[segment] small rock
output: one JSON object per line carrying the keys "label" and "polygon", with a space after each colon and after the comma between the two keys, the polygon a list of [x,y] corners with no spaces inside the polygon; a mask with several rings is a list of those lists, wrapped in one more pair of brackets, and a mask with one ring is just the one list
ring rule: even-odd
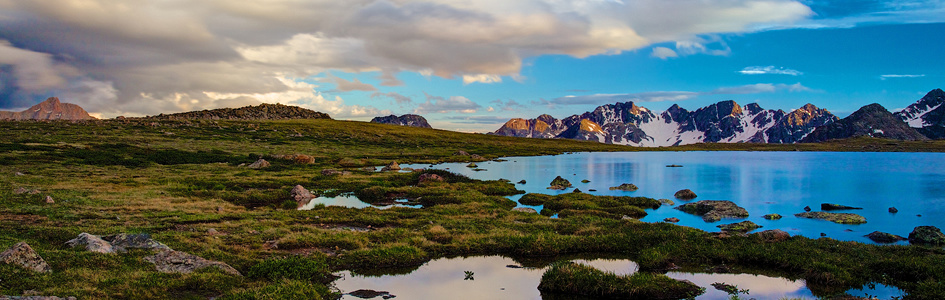
{"label": "small rock", "polygon": [[346,294],[355,297],[365,299],[370,299],[378,297],[382,297],[384,299],[389,299],[395,297],[395,296],[386,291],[377,291],[364,289],[360,289]]}
{"label": "small rock", "polygon": [[667,167],[683,167],[682,165],[672,164],[668,165],[665,166]]}
{"label": "small rock", "polygon": [[620,185],[615,187],[610,187],[610,190],[632,191],[634,191],[638,190],[637,186],[631,183],[624,183]]}
{"label": "small rock", "polygon": [[778,220],[782,218],[782,216],[778,214],[766,214],[768,215],[764,215],[763,218],[769,220]]}
{"label": "small rock", "polygon": [[537,211],[535,209],[527,207],[515,207],[517,208],[513,208],[512,211],[528,213],[537,213]]}
{"label": "small rock", "polygon": [[631,217],[627,215],[623,215],[621,218],[621,220],[638,220],[635,218]]}
{"label": "small rock", "polygon": [[107,254],[116,252],[110,243],[102,239],[101,237],[87,233],[81,233],[77,238],[67,241],[66,245],[73,247],[84,246],[87,251],[92,252],[99,253],[103,253]]}
{"label": "small rock", "polygon": [[248,168],[257,169],[270,167],[271,165],[269,162],[264,159],[261,158],[259,159],[253,163],[247,166]]}
{"label": "small rock", "polygon": [[738,223],[718,225],[717,227],[724,231],[745,232],[751,231],[763,227],[750,221],[743,221]]}
{"label": "small rock", "polygon": [[910,233],[908,239],[911,244],[918,244],[925,245],[940,246],[945,245],[945,234],[943,234],[939,228],[932,226],[918,226]]}
{"label": "small rock", "polygon": [[392,162],[382,168],[381,169],[382,172],[387,171],[394,171],[401,170],[401,168],[397,162],[396,161],[392,161]]}
{"label": "small rock", "polygon": [[580,182],[584,183],[588,183],[591,181],[589,180],[585,179]]}
{"label": "small rock", "polygon": [[0,262],[17,265],[35,272],[46,273],[52,272],[52,271],[48,264],[25,242],[19,242],[10,248],[0,253]]}
{"label": "small rock", "polygon": [[560,176],[558,176],[549,184],[552,186],[561,186],[567,188],[572,186],[572,185],[569,181],[565,179]]}
{"label": "small rock", "polygon": [[893,234],[877,231],[871,233],[866,235],[864,235],[873,241],[879,243],[893,243],[904,240],[908,240],[906,238]]}
{"label": "small rock", "polygon": [[16,172],[15,171],[14,176],[25,176],[25,174],[20,172]]}
{"label": "small rock", "polygon": [[517,183],[520,184],[526,184],[526,180],[521,180]]}
{"label": "small rock", "polygon": [[164,273],[190,273],[197,270],[206,268],[215,267],[230,275],[242,276],[237,270],[224,263],[205,259],[188,253],[171,250],[166,250],[144,258],[144,260],[154,264],[158,271]]}
{"label": "small rock", "polygon": [[898,213],[898,209],[895,207],[890,207],[888,210],[889,213]]}
{"label": "small rock", "polygon": [[211,236],[219,235],[220,233],[215,228],[211,228],[207,230],[207,234]]}
{"label": "small rock", "polygon": [[598,190],[594,189],[590,189],[587,191],[591,192],[595,192]]}
{"label": "small rock", "polygon": [[863,208],[859,207],[855,207],[843,205],[827,203],[822,203],[821,206],[821,210],[825,211],[838,210],[859,210]]}
{"label": "small rock", "polygon": [[50,204],[51,204],[55,203],[54,199],[50,196],[47,195],[45,198],[45,203]]}
{"label": "small rock", "polygon": [[436,174],[428,173],[424,173],[419,176],[419,183],[436,182],[443,182],[445,179],[441,176]]}
{"label": "small rock", "polygon": [[519,265],[513,265],[511,264],[506,266],[508,268],[519,269],[524,268],[523,266]]}
{"label": "small rock", "polygon": [[476,154],[473,154],[469,157],[473,160],[478,161],[482,161],[486,160],[485,158],[481,156]]}
{"label": "small rock", "polygon": [[806,212],[810,212],[812,209],[811,210],[810,206],[806,206],[802,209]]}
{"label": "small rock", "polygon": [[688,189],[684,189],[676,192],[674,195],[677,199],[684,200],[690,200],[696,198],[697,196],[694,192]]}
{"label": "small rock", "polygon": [[820,233],[821,238],[822,237],[826,237],[828,235],[825,233]]}
{"label": "small rock", "polygon": [[332,169],[325,169],[321,171],[321,174],[325,176],[346,175],[350,175],[351,173],[352,172],[344,171],[340,171]]}
{"label": "small rock", "polygon": [[308,203],[312,199],[316,197],[309,191],[300,185],[296,185],[290,192],[291,199],[299,203]]}
{"label": "small rock", "polygon": [[19,187],[12,192],[15,194],[23,194],[29,192],[29,190],[25,188],[21,187]]}
{"label": "small rock", "polygon": [[470,164],[466,165],[466,167],[471,168],[478,168],[478,165],[475,163],[468,163]]}
{"label": "small rock", "polygon": [[658,201],[663,204],[673,206],[671,205],[675,205],[675,202],[673,200],[669,199],[659,199]]}
{"label": "small rock", "polygon": [[467,152],[461,150],[456,152],[452,155],[457,156],[469,156],[471,155]]}
{"label": "small rock", "polygon": [[664,222],[675,223],[679,222],[680,220],[678,218],[672,217],[670,218],[666,218],[665,217]]}
{"label": "small rock", "polygon": [[790,239],[790,234],[782,230],[778,229],[768,230],[763,231],[753,234],[759,236],[763,240],[767,242],[778,242]]}

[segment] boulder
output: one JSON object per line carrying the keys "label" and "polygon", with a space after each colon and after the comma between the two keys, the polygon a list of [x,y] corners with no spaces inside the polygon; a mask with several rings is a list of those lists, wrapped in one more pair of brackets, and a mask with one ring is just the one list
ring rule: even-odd
{"label": "boulder", "polygon": [[583,183],[590,183],[590,180],[586,179],[580,181]]}
{"label": "boulder", "polygon": [[264,159],[261,158],[259,159],[253,163],[247,166],[248,168],[257,169],[270,167],[271,165],[269,162]]}
{"label": "boulder", "polygon": [[471,168],[478,168],[478,165],[475,163],[468,163],[470,164],[466,165],[466,167]]}
{"label": "boulder", "polygon": [[658,199],[658,201],[662,204],[667,205],[671,205],[669,206],[675,205],[675,202],[673,200],[667,199]]}
{"label": "boulder", "polygon": [[467,152],[461,150],[456,152],[452,155],[457,156],[469,156],[471,155]]}
{"label": "boulder", "polygon": [[290,192],[291,199],[299,203],[306,203],[316,197],[312,193],[300,185],[296,185]]}
{"label": "boulder", "polygon": [[808,206],[806,206],[802,209],[806,212],[810,212],[812,209]]}
{"label": "boulder", "polygon": [[442,176],[435,174],[428,173],[424,173],[419,176],[419,183],[421,184],[429,182],[442,182],[445,180]]}
{"label": "boulder", "polygon": [[0,262],[17,265],[35,272],[46,273],[52,272],[50,266],[25,242],[19,242],[8,249],[0,253]]}
{"label": "boulder", "polygon": [[226,273],[237,276],[242,276],[237,270],[226,264],[221,262],[208,260],[185,252],[170,250],[161,251],[151,256],[145,257],[144,260],[153,264],[159,272],[166,273],[190,273],[201,269],[214,267],[219,269]]}
{"label": "boulder", "polygon": [[632,191],[634,191],[638,190],[637,186],[631,183],[624,183],[620,185],[615,187],[610,187],[610,190]]}
{"label": "boulder", "polygon": [[893,234],[877,231],[871,233],[866,235],[864,235],[873,241],[879,243],[894,243],[900,241],[907,240],[904,237]]}
{"label": "boulder", "polygon": [[697,202],[684,204],[676,208],[684,212],[702,216],[704,221],[709,222],[715,222],[720,220],[723,218],[745,218],[749,216],[748,211],[730,201],[720,200],[703,200]]}
{"label": "boulder", "polygon": [[790,234],[786,232],[779,229],[772,230],[767,230],[752,234],[759,237],[766,242],[780,242],[791,238]]}
{"label": "boulder", "polygon": [[525,180],[521,180],[517,183],[520,184],[525,184],[528,182]]}
{"label": "boulder", "polygon": [[561,186],[567,188],[572,186],[572,185],[569,181],[565,179],[560,176],[558,176],[549,184],[552,186]]}
{"label": "boulder", "polygon": [[67,241],[66,244],[71,247],[76,247],[83,246],[87,251],[99,253],[114,253],[116,252],[110,243],[102,239],[101,237],[87,233],[81,233],[77,238]]}
{"label": "boulder", "polygon": [[388,299],[395,298],[396,296],[386,291],[379,291],[364,289],[360,289],[346,294],[351,296],[363,299],[373,299],[379,297],[384,299]]}
{"label": "boulder", "polygon": [[567,189],[567,187],[559,185],[553,185],[549,187],[546,189],[557,190],[563,190]]}
{"label": "boulder", "polygon": [[23,187],[19,187],[12,192],[15,194],[24,194],[28,192],[29,192],[29,190]]}
{"label": "boulder", "polygon": [[867,222],[864,217],[856,214],[848,213],[817,212],[807,212],[795,214],[796,217],[806,218],[817,219],[825,220],[841,224],[862,224]]}
{"label": "boulder", "polygon": [[743,222],[728,224],[718,225],[717,227],[724,231],[745,232],[751,231],[763,227],[750,221],[741,221]]}
{"label": "boulder", "polygon": [[843,205],[827,203],[822,203],[821,206],[821,210],[825,211],[838,210],[856,210],[863,209],[860,207],[855,207]]}
{"label": "boulder", "polygon": [[763,218],[769,220],[778,220],[782,218],[782,216],[778,214],[766,214],[768,215],[764,215]]}
{"label": "boulder", "polygon": [[918,226],[909,234],[908,239],[911,244],[931,245],[936,246],[941,246],[945,245],[945,234],[943,234],[939,228],[932,226]]}
{"label": "boulder", "polygon": [[401,170],[401,168],[397,162],[396,161],[392,161],[392,162],[385,166],[381,168],[381,171],[394,171]]}
{"label": "boulder", "polygon": [[888,210],[889,213],[898,213],[898,209],[894,207],[890,207]]}
{"label": "boulder", "polygon": [[131,234],[122,233],[118,234],[100,237],[104,240],[110,243],[112,247],[115,251],[120,253],[125,252],[129,249],[162,250],[171,250],[171,248],[161,243],[151,239],[150,235],[145,233],[137,234]]}
{"label": "boulder", "polygon": [[696,198],[697,196],[694,192],[688,189],[678,190],[674,195],[674,197],[681,200],[690,200]]}
{"label": "boulder", "polygon": [[515,207],[517,208],[513,208],[512,211],[528,213],[536,213],[538,212],[534,209],[529,207]]}
{"label": "boulder", "polygon": [[51,204],[55,203],[54,199],[50,196],[48,194],[45,198],[45,203],[50,204]]}
{"label": "boulder", "polygon": [[14,176],[25,176],[25,174],[21,172],[16,172],[15,171]]}
{"label": "boulder", "polygon": [[666,218],[662,221],[672,223],[676,223],[680,221],[678,218],[672,217],[670,218]]}
{"label": "boulder", "polygon": [[476,154],[469,155],[472,160],[479,161],[483,161],[487,160],[485,158],[481,156]]}

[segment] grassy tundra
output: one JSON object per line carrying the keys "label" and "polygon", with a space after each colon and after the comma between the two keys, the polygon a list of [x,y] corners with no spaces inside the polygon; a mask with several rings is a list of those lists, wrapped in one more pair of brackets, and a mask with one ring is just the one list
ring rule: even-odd
{"label": "grassy tundra", "polygon": [[[945,299],[945,250],[914,246],[882,246],[799,237],[772,243],[755,236],[726,237],[672,224],[650,224],[620,218],[628,212],[645,213],[641,208],[651,208],[652,199],[638,199],[628,205],[615,205],[612,198],[579,197],[547,198],[568,213],[557,219],[509,210],[515,205],[503,196],[520,193],[512,184],[500,181],[478,181],[441,171],[424,171],[442,176],[445,181],[419,184],[420,173],[366,172],[362,167],[383,165],[393,160],[403,163],[429,163],[469,160],[468,156],[453,155],[460,150],[490,159],[505,156],[543,155],[585,151],[745,150],[808,151],[943,151],[945,142],[898,142],[864,139],[809,145],[771,145],[717,144],[647,149],[565,140],[524,139],[331,120],[263,121],[170,121],[112,120],[80,123],[56,122],[0,122],[0,251],[24,240],[50,264],[53,273],[34,273],[12,265],[0,264],[0,295],[22,295],[28,293],[96,299],[186,298],[263,299],[331,299],[331,271],[347,269],[366,274],[389,268],[413,268],[433,258],[464,255],[506,255],[517,258],[600,253],[615,254],[638,262],[642,271],[654,278],[670,266],[699,271],[724,264],[736,272],[749,272],[804,279],[816,295],[829,296],[875,281],[903,288],[914,299]],[[64,245],[84,231],[96,235],[144,233],[174,249],[231,265],[244,276],[233,275],[211,268],[183,275],[162,273],[144,259],[151,251],[133,250],[124,254],[99,254]],[[381,203],[401,196],[417,200],[424,208],[358,209],[318,206],[309,211],[297,211],[287,192],[298,183],[320,196],[354,193],[365,201]],[[314,157],[314,163],[269,158],[272,166],[261,170],[243,167],[261,157],[302,153]],[[322,175],[324,169],[350,171],[348,175]],[[39,190],[39,194],[15,193],[18,189]],[[48,194],[56,203],[43,201]]]}

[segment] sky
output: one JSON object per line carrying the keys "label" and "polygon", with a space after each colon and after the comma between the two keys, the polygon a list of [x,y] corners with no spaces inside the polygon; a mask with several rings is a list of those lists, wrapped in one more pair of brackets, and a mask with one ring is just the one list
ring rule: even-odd
{"label": "sky", "polygon": [[878,103],[893,111],[906,107],[934,88],[945,88],[945,1],[807,0],[329,0],[0,0],[0,110],[23,110],[52,96],[80,105],[96,117],[141,116],[268,103],[295,105],[327,113],[335,119],[367,121],[376,116],[413,113],[425,116],[434,128],[470,132],[493,132],[511,118],[534,118],[543,113],[561,118],[591,110],[600,105],[629,101],[658,112],[676,104],[691,110],[724,100],[789,111],[810,102],[842,117],[867,104]]}

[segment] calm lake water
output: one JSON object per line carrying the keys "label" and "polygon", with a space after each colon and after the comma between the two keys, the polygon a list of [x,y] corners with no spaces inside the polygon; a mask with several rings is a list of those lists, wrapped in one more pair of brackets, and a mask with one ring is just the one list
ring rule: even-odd
{"label": "calm lake water", "polygon": [[[578,153],[550,156],[505,158],[504,162],[493,161],[477,163],[482,172],[465,167],[466,163],[450,163],[435,165],[411,165],[403,167],[444,169],[480,180],[508,179],[514,182],[526,179],[527,184],[516,184],[517,188],[530,193],[558,194],[572,192],[574,188],[564,191],[546,190],[553,178],[560,175],[582,191],[598,195],[638,196],[673,199],[677,206],[688,202],[675,199],[672,194],[681,189],[692,189],[699,197],[693,200],[730,200],[747,209],[750,215],[747,219],[764,227],[758,230],[780,229],[795,235],[819,238],[822,232],[833,239],[873,243],[863,236],[875,230],[906,236],[917,226],[930,225],[945,229],[945,153],[755,152],[619,152],[615,153]],[[793,214],[803,212],[806,205],[819,212],[821,203],[832,203],[865,208],[861,210],[839,211],[855,213],[865,217],[868,223],[859,225],[845,225],[819,220],[797,218]],[[678,224],[708,231],[718,231],[717,225],[737,222],[743,220],[724,220],[712,223],[704,222],[700,217],[684,213],[669,206],[647,211],[649,215],[641,220],[647,222],[661,222],[664,218],[675,217],[681,220]],[[634,183],[640,190],[629,192],[608,190],[622,183]],[[771,213],[781,214],[784,219],[769,221],[761,217]],[[899,213],[888,213],[888,207],[897,207]],[[684,166],[672,168],[666,166],[671,164]]]}

